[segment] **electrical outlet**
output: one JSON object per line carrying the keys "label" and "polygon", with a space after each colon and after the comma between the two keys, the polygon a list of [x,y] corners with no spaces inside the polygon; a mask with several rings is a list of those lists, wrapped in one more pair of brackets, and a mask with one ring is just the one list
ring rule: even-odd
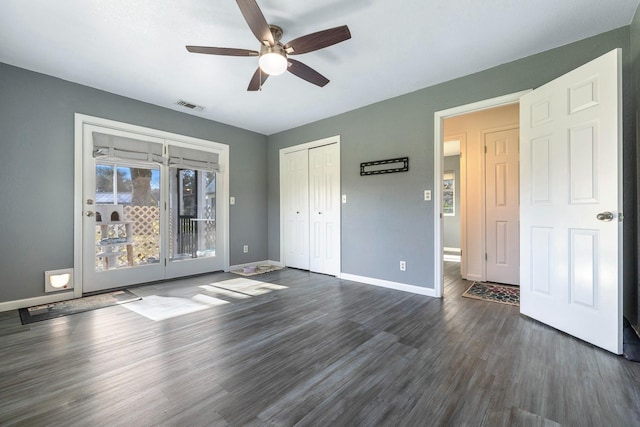
{"label": "electrical outlet", "polygon": [[424,193],[424,200],[426,201],[430,201],[431,199],[431,191],[429,190],[425,190]]}
{"label": "electrical outlet", "polygon": [[244,253],[248,253],[249,252],[249,248],[248,245],[244,245],[243,247],[243,251]]}
{"label": "electrical outlet", "polygon": [[346,194],[343,194],[342,197],[342,202],[343,204],[347,203],[347,198]]}
{"label": "electrical outlet", "polygon": [[402,271],[406,271],[406,262],[404,261],[400,261],[400,270]]}
{"label": "electrical outlet", "polygon": [[229,205],[235,205],[235,197],[231,196],[230,199],[229,203],[231,204]]}

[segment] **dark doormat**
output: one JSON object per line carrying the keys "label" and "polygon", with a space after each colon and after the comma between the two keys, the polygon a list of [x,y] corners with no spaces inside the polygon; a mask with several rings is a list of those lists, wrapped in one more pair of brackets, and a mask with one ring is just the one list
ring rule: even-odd
{"label": "dark doormat", "polygon": [[628,320],[624,317],[623,328],[623,356],[628,360],[635,362],[640,362],[640,338],[633,328]]}
{"label": "dark doormat", "polygon": [[41,305],[20,309],[19,312],[22,324],[27,324],[93,310],[134,301],[142,299],[128,290],[119,290],[117,291],[80,298],[48,304]]}
{"label": "dark doormat", "polygon": [[463,297],[488,301],[512,305],[519,306],[520,290],[518,286],[505,285],[482,282],[473,282],[471,286],[463,293]]}

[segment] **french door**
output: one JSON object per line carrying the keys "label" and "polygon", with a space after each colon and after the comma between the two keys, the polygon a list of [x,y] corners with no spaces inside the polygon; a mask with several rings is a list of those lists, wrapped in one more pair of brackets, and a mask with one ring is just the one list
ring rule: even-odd
{"label": "french door", "polygon": [[82,256],[82,292],[87,293],[170,278],[228,269],[226,222],[227,213],[225,175],[220,172],[220,153],[226,162],[228,152],[166,138],[87,123],[82,123],[82,130]]}
{"label": "french door", "polygon": [[216,153],[195,149],[170,141],[167,148],[168,158],[167,178],[168,184],[168,233],[166,277],[171,278],[202,273],[224,269],[224,255],[222,229],[218,226],[218,213],[222,211],[225,198],[219,195],[219,183],[221,176],[217,171],[218,157]]}

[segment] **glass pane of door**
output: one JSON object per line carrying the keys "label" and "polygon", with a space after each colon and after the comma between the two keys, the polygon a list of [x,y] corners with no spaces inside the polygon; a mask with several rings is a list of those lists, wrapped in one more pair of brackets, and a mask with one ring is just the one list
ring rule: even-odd
{"label": "glass pane of door", "polygon": [[169,249],[170,261],[180,261],[211,257],[216,255],[216,173],[189,169],[169,168],[170,182],[170,210]]}
{"label": "glass pane of door", "polygon": [[160,171],[158,167],[108,162],[96,162],[95,174],[95,272],[101,272],[158,263],[160,258]]}
{"label": "glass pane of door", "polygon": [[163,279],[165,250],[161,241],[164,237],[162,226],[166,223],[166,217],[159,207],[164,207],[164,195],[161,190],[164,177],[161,156],[163,140],[157,138],[86,124],[83,128],[83,266],[82,270],[83,294]]}

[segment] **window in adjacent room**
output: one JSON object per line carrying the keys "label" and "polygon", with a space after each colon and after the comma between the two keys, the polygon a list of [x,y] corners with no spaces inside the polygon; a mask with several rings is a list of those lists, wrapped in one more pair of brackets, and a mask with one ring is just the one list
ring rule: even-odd
{"label": "window in adjacent room", "polygon": [[446,216],[455,216],[455,171],[445,171],[443,175],[443,214]]}

